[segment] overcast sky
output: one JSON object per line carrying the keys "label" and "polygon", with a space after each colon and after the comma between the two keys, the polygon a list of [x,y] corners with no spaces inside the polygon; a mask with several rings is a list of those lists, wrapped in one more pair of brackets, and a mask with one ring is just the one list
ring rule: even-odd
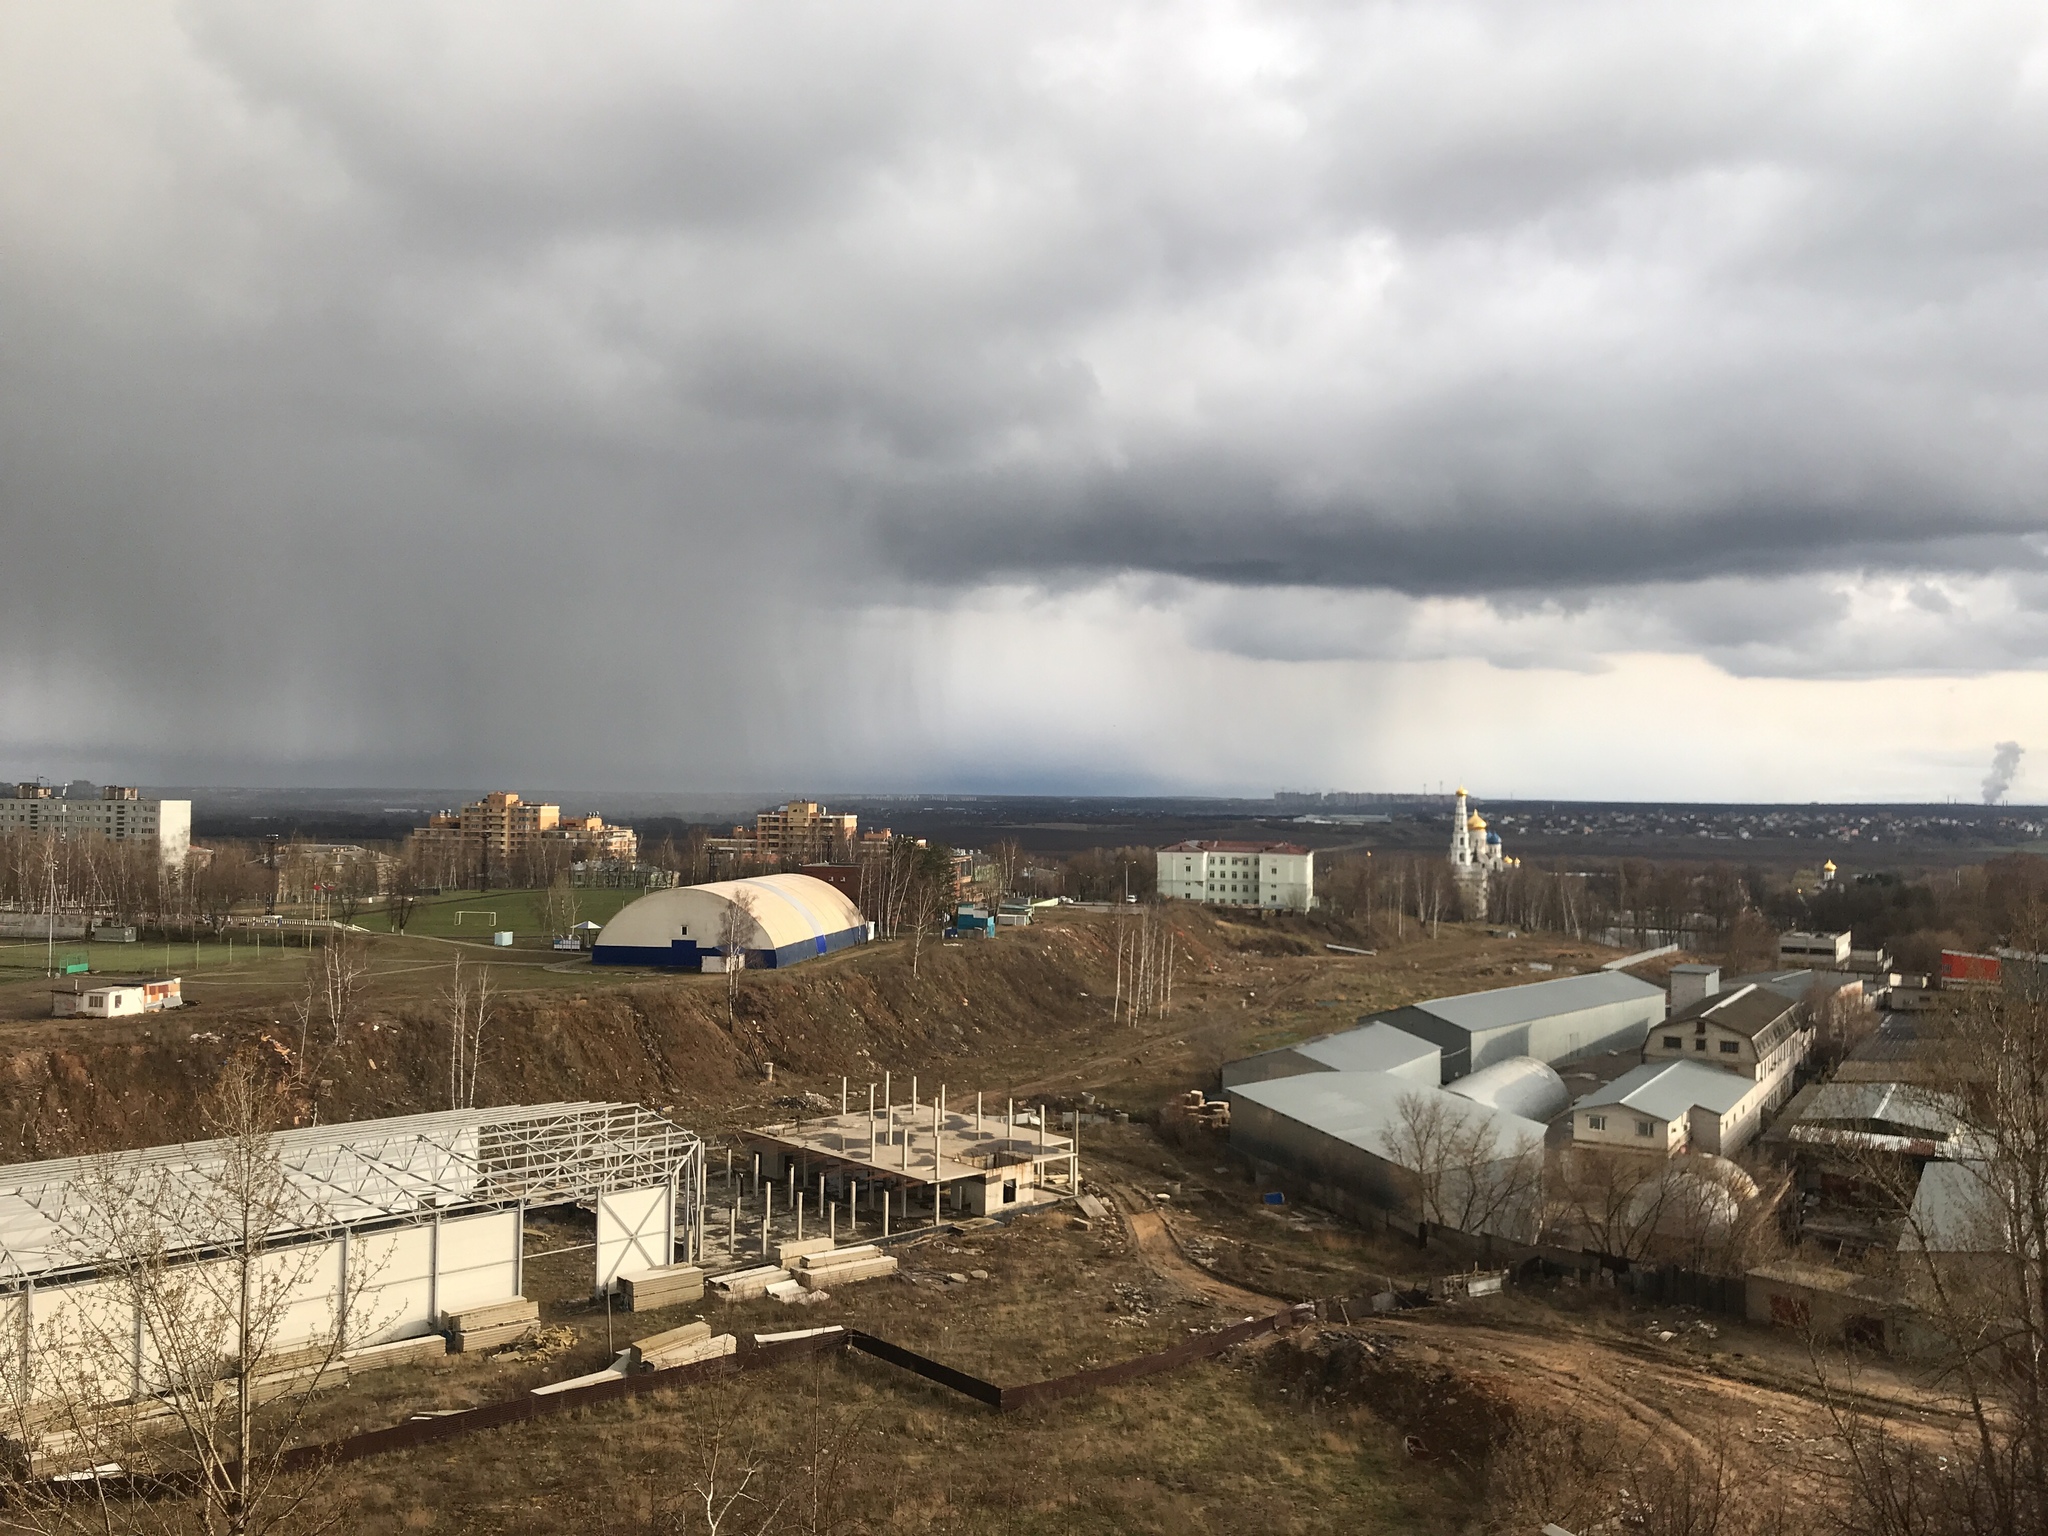
{"label": "overcast sky", "polygon": [[2048,738],[2048,16],[2033,5],[1459,2],[1341,5],[427,4],[103,6],[0,0],[0,771],[167,782],[1223,791],[1414,787],[1462,777],[1490,794],[1832,799],[1973,797],[1998,741]]}

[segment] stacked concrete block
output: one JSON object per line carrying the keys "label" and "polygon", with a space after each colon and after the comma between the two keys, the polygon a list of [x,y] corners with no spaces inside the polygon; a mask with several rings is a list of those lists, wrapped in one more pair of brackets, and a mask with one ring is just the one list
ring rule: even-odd
{"label": "stacked concrete block", "polygon": [[443,1334],[431,1333],[351,1350],[343,1358],[343,1363],[351,1373],[359,1371],[445,1357],[448,1351],[448,1339]]}
{"label": "stacked concrete block", "polygon": [[777,1246],[776,1255],[777,1263],[786,1268],[794,1268],[797,1260],[833,1251],[837,1244],[830,1236],[783,1242]]}
{"label": "stacked concrete block", "polygon": [[727,1300],[743,1300],[756,1298],[767,1294],[769,1287],[791,1278],[788,1270],[778,1265],[765,1265],[714,1277],[709,1281],[711,1287]]}
{"label": "stacked concrete block", "polygon": [[804,1286],[814,1290],[894,1274],[899,1267],[897,1258],[883,1253],[873,1245],[859,1245],[804,1256],[798,1260],[798,1278]]}
{"label": "stacked concrete block", "polygon": [[629,1351],[638,1365],[648,1369],[665,1369],[736,1353],[736,1336],[729,1334],[713,1335],[709,1324],[701,1320],[633,1342]]}
{"label": "stacked concrete block", "polygon": [[703,1272],[697,1265],[675,1264],[651,1269],[622,1273],[617,1277],[621,1295],[627,1311],[647,1311],[694,1302],[701,1299],[705,1284]]}
{"label": "stacked concrete block", "polygon": [[448,1315],[448,1330],[453,1352],[467,1353],[490,1349],[518,1341],[532,1332],[538,1321],[538,1304],[521,1296]]}

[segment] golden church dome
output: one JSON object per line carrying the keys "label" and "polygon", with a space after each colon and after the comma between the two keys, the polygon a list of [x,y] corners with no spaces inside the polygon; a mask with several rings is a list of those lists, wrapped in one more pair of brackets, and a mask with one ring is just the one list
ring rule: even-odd
{"label": "golden church dome", "polygon": [[1482,816],[1475,812],[1470,815],[1467,825],[1469,831],[1486,831],[1487,824]]}

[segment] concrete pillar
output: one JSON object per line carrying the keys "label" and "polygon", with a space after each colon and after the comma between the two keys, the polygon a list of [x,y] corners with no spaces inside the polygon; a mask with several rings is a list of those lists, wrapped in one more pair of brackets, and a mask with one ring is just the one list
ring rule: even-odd
{"label": "concrete pillar", "polygon": [[890,1191],[885,1187],[882,1192],[881,1203],[881,1235],[884,1239],[889,1235]]}
{"label": "concrete pillar", "polygon": [[795,1198],[794,1206],[795,1220],[795,1239],[800,1243],[803,1239],[803,1227],[806,1195],[800,1192]]}
{"label": "concrete pillar", "polygon": [[759,1198],[761,1191],[761,1155],[757,1150],[753,1155],[753,1180],[755,1197]]}
{"label": "concrete pillar", "polygon": [[737,1262],[737,1229],[738,1205],[736,1201],[730,1208],[728,1247],[728,1256],[732,1261]]}
{"label": "concrete pillar", "polygon": [[845,1116],[848,1112],[848,1078],[842,1074],[841,1117]]}
{"label": "concrete pillar", "polygon": [[977,1090],[976,1099],[976,1117],[975,1128],[977,1140],[981,1138],[983,1131],[983,1094]]}
{"label": "concrete pillar", "polygon": [[791,1157],[788,1161],[788,1190],[787,1203],[793,1205],[795,1201],[797,1171],[795,1158]]}
{"label": "concrete pillar", "polygon": [[835,1201],[828,1207],[828,1238],[836,1247],[837,1239],[837,1212],[840,1204]]}

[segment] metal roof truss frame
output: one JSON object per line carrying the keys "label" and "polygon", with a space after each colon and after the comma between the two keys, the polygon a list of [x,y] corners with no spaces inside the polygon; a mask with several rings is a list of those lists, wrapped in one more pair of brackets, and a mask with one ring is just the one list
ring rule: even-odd
{"label": "metal roof truss frame", "polygon": [[[282,1131],[269,1138],[284,1180],[279,1204],[288,1216],[272,1227],[268,1242],[279,1247],[345,1229],[378,1228],[426,1221],[461,1210],[561,1204],[625,1189],[669,1185],[682,1223],[692,1222],[702,1194],[704,1149],[697,1135],[638,1105],[601,1101],[451,1111]],[[146,1190],[173,1253],[198,1258],[223,1246],[217,1177],[231,1155],[224,1142],[201,1142],[0,1168],[0,1294],[62,1276],[89,1273],[117,1255],[94,1251],[104,1227],[91,1208],[94,1188]]]}

